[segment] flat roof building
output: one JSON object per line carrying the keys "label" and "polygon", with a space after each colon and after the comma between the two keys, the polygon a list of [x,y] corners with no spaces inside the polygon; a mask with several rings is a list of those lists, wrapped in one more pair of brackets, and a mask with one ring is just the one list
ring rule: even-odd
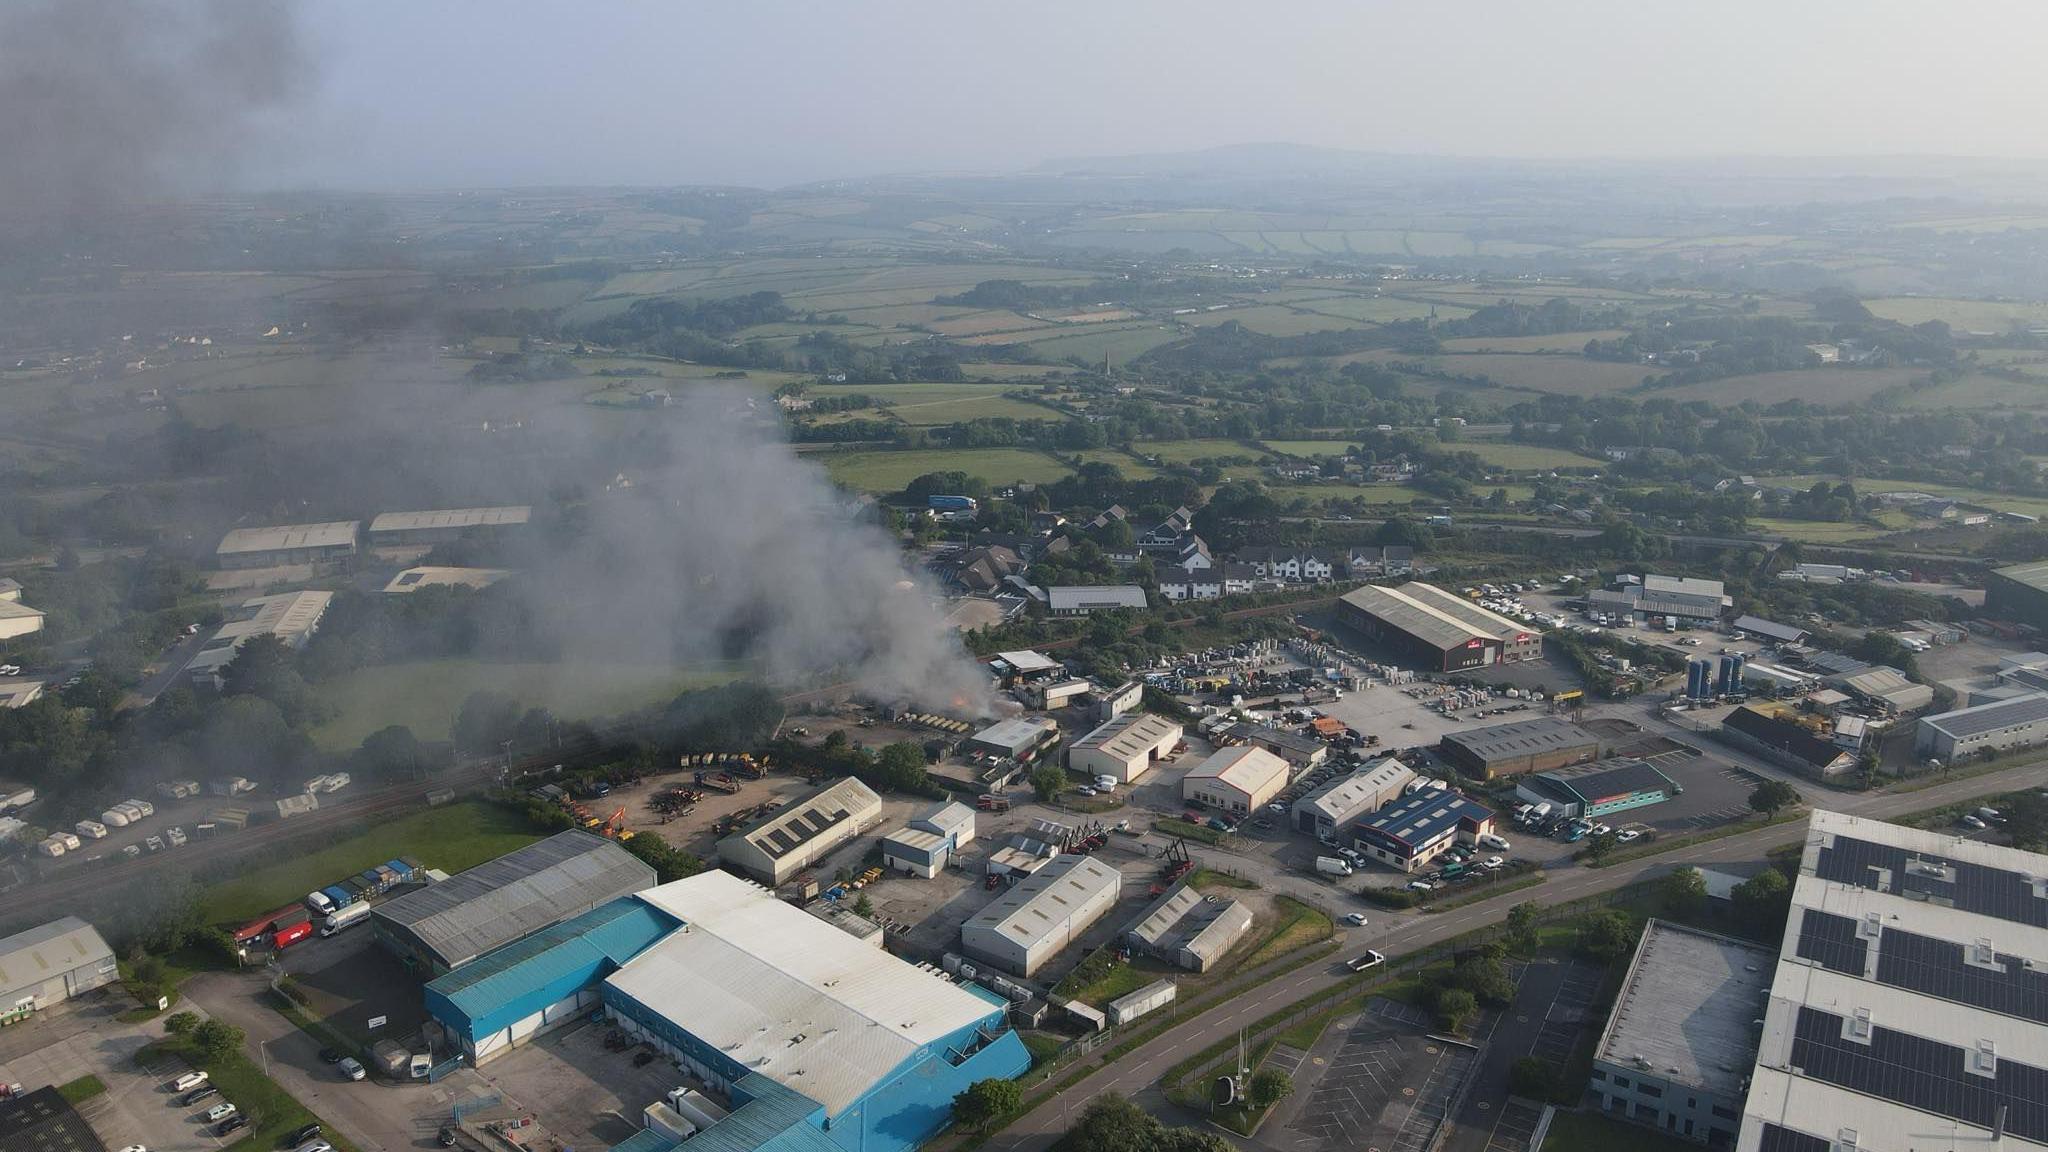
{"label": "flat roof building", "polygon": [[376,906],[371,913],[372,930],[384,945],[416,969],[435,976],[460,967],[493,950],[616,899],[653,886],[654,870],[610,840],[572,829],[552,836]]}
{"label": "flat roof building", "polygon": [[1417,775],[1398,759],[1389,757],[1328,783],[1296,800],[1291,808],[1296,830],[1334,843],[1358,821],[1404,795],[1407,786]]}
{"label": "flat roof building", "polygon": [[1651,918],[1646,925],[1595,1052],[1590,1087],[1606,1113],[1721,1149],[1731,1146],[1739,1128],[1748,1071],[1756,1055],[1754,1022],[1769,990],[1775,953],[1769,948]]}
{"label": "flat roof building", "polygon": [[332,601],[333,593],[325,591],[302,591],[254,597],[240,604],[241,616],[222,625],[185,666],[184,674],[198,683],[218,689],[224,684],[225,672],[245,643],[258,636],[276,636],[288,647],[301,650],[310,642]]}
{"label": "flat roof building", "polygon": [[440,566],[412,567],[400,572],[384,587],[383,592],[395,594],[409,593],[432,587],[456,587],[479,590],[490,586],[513,574],[508,570],[499,569]]}
{"label": "flat roof building", "polygon": [[1029,680],[1060,674],[1064,671],[1063,666],[1050,657],[1032,650],[1000,651],[989,663],[1000,674],[1011,678]]}
{"label": "flat roof building", "polygon": [[1746,706],[1731,711],[1723,720],[1719,732],[1722,739],[1792,769],[1822,778],[1838,776],[1853,769],[1856,764],[1856,755],[1800,724]]}
{"label": "flat roof building", "polygon": [[374,547],[427,545],[498,532],[505,529],[525,526],[530,521],[531,509],[527,506],[501,506],[496,507],[381,513],[373,519],[368,528],[369,543]]}
{"label": "flat roof building", "polygon": [[118,980],[116,960],[107,943],[91,925],[75,916],[66,916],[0,940],[0,1023],[12,1023],[78,995]]}
{"label": "flat roof building", "polygon": [[1817,809],[1810,819],[1769,998],[1736,1149],[1740,1152],[1816,1149],[1998,1148],[2008,1152],[2048,1150],[2048,1004],[2041,993],[2048,968],[2048,856]]}
{"label": "flat roof building", "polygon": [[1094,857],[1062,853],[1007,890],[962,925],[962,950],[968,955],[1027,978],[1084,933],[1091,924],[1113,909],[1121,895],[1122,875],[1117,869]]}
{"label": "flat roof building", "polygon": [[46,616],[44,612],[14,600],[0,600],[0,641],[17,638],[40,632],[45,624]]}
{"label": "flat roof building", "polygon": [[714,870],[648,890],[639,899],[681,926],[628,960],[600,984],[603,1003],[614,1024],[709,1085],[731,1110],[685,1141],[649,1128],[619,1146],[631,1152],[671,1152],[678,1147],[713,1152],[910,1152],[950,1122],[952,1098],[978,1080],[1012,1078],[1030,1066],[1030,1055],[1006,1022],[1006,1001],[895,957],[739,878]]}
{"label": "flat roof building", "polygon": [[1913,682],[1897,669],[1885,666],[1874,666],[1851,673],[1826,678],[1826,682],[1874,706],[1889,712],[1904,713],[1917,712],[1930,706],[1933,699],[1932,686]]}
{"label": "flat roof building", "polygon": [[1068,768],[1082,774],[1111,776],[1124,785],[1134,782],[1167,756],[1181,739],[1183,731],[1181,724],[1166,717],[1151,713],[1131,712],[1110,719],[1072,744],[1066,754]]}
{"label": "flat roof building", "polygon": [[2048,629],[2048,559],[1997,569],[1986,574],[1985,614],[1992,617]]}
{"label": "flat roof building", "polygon": [[1357,849],[1399,870],[1411,873],[1460,842],[1476,842],[1478,836],[1492,832],[1493,812],[1458,793],[1425,788],[1387,806],[1358,824],[1352,832]]}
{"label": "flat roof building", "polygon": [[1916,751],[1923,756],[1933,757],[1952,764],[1969,755],[2030,747],[2048,741],[2048,692],[2034,692],[1919,719],[1916,737]]}
{"label": "flat roof building", "polygon": [[1240,901],[1220,896],[1203,894],[1184,881],[1154,901],[1124,933],[1131,946],[1164,962],[1199,974],[1212,968],[1250,928],[1254,918],[1251,909]]}
{"label": "flat roof building", "polygon": [[1253,744],[1221,748],[1189,770],[1182,782],[1183,799],[1237,816],[1247,815],[1266,805],[1287,786],[1291,773],[1289,763],[1278,756]]}
{"label": "flat roof building", "polygon": [[1048,608],[1053,615],[1062,616],[1084,615],[1099,611],[1118,609],[1144,610],[1148,605],[1144,589],[1137,585],[1100,585],[1096,586],[1056,586],[1046,589]]}
{"label": "flat roof building", "polygon": [[1449,733],[1440,738],[1439,751],[1444,758],[1468,774],[1480,779],[1554,769],[1595,760],[1600,755],[1600,738],[1568,721],[1557,717],[1539,717]]}
{"label": "flat roof building", "polygon": [[1393,648],[1432,671],[1451,672],[1499,664],[1539,659],[1542,655],[1542,633],[1482,607],[1458,595],[1426,583],[1412,582],[1395,587],[1367,586],[1346,593],[1339,602],[1339,616],[1347,625]]}
{"label": "flat roof building", "polygon": [[827,786],[769,816],[717,841],[719,863],[772,887],[783,885],[824,857],[875,826],[882,817],[881,797],[859,779],[847,777]]}
{"label": "flat roof building", "polygon": [[1647,761],[1618,758],[1525,775],[1517,780],[1517,796],[1529,803],[1551,803],[1553,812],[1568,817],[1593,819],[1662,802],[1683,793],[1682,787]]}
{"label": "flat roof building", "polygon": [[0,708],[16,708],[23,707],[41,697],[45,687],[45,682],[39,679],[16,677],[0,677]]}
{"label": "flat roof building", "polygon": [[1060,734],[1057,722],[1045,717],[1020,716],[999,721],[977,732],[966,742],[970,747],[984,752],[1019,760],[1028,759],[1042,748],[1056,741]]}
{"label": "flat roof building", "polygon": [[225,534],[216,550],[217,565],[223,569],[245,569],[317,563],[344,559],[355,554],[360,521],[348,521],[233,529]]}
{"label": "flat roof building", "polygon": [[0,1101],[0,1152],[106,1152],[105,1146],[92,1127],[55,1086],[44,1086],[14,1098]]}

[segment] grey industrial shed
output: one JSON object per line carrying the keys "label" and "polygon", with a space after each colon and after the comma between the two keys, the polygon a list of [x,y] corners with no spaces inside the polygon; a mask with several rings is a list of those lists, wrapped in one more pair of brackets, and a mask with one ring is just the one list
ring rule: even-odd
{"label": "grey industrial shed", "polygon": [[76,916],[68,916],[0,940],[0,1021],[11,1021],[117,979],[116,961],[111,949],[92,926]]}
{"label": "grey industrial shed", "polygon": [[544,839],[377,907],[372,914],[373,930],[387,947],[431,977],[460,966],[496,948],[610,901],[654,886],[655,870],[610,841],[583,831],[572,830]]}

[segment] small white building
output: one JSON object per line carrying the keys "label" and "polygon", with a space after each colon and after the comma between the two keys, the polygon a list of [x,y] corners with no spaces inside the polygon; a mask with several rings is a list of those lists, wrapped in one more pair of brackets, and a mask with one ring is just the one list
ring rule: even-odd
{"label": "small white building", "polygon": [[1287,786],[1290,773],[1289,763],[1279,756],[1252,744],[1220,749],[1189,771],[1183,782],[1183,799],[1228,813],[1247,814],[1267,804]]}
{"label": "small white building", "polygon": [[45,613],[14,600],[0,600],[0,641],[18,638],[40,632],[44,627]]}
{"label": "small white building", "polygon": [[1167,756],[1182,737],[1183,729],[1179,723],[1153,713],[1131,712],[1111,719],[1074,743],[1068,750],[1067,763],[1070,770],[1092,776],[1109,776],[1124,784],[1132,783]]}
{"label": "small white building", "polygon": [[914,819],[905,827],[882,837],[881,844],[884,868],[928,879],[934,877],[956,859],[962,846],[972,841],[975,835],[975,811],[962,803],[949,801]]}

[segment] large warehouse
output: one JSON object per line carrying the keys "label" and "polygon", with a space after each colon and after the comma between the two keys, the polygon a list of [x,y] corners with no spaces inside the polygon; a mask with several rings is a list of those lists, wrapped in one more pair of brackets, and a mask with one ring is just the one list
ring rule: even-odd
{"label": "large warehouse", "polygon": [[1596,1050],[1590,1086],[1605,1113],[1721,1149],[1733,1143],[1739,1125],[1747,1074],[1756,1054],[1754,1026],[1759,1001],[1768,989],[1774,953],[1766,947],[1654,919],[1647,923]]}
{"label": "large warehouse", "polygon": [[1009,1079],[1027,1070],[1031,1056],[1006,1022],[1006,1001],[894,957],[734,876],[710,871],[642,893],[641,900],[684,925],[624,964],[601,988],[612,1021],[629,1035],[652,1045],[730,1100],[732,1111],[682,1144],[649,1131],[628,1140],[631,1152],[669,1152],[678,1146],[712,1152],[908,1152],[950,1123],[953,1097],[981,1079]]}
{"label": "large warehouse", "polygon": [[1984,610],[1987,616],[2048,629],[2048,559],[1998,569],[1986,574]]}
{"label": "large warehouse", "polygon": [[1719,732],[1726,742],[1753,752],[1786,767],[1822,778],[1838,776],[1854,769],[1857,756],[1799,723],[1749,707],[1739,707],[1724,716]]}
{"label": "large warehouse", "polygon": [[1108,775],[1123,784],[1133,783],[1167,756],[1181,739],[1183,730],[1179,723],[1154,713],[1128,712],[1106,722],[1072,744],[1067,751],[1067,763],[1070,770],[1091,776]]}
{"label": "large warehouse", "polygon": [[2041,894],[2048,856],[1820,810],[1812,813],[1761,1029],[1761,1039],[1735,1147],[1739,1152],[1805,1152],[1854,1146],[1865,1149],[1978,1149],[2026,1152],[2048,1149],[2048,1011],[2041,992],[2048,963],[2048,909]]}
{"label": "large warehouse", "polygon": [[1389,805],[1359,824],[1353,832],[1356,848],[1400,871],[1415,871],[1461,841],[1469,843],[1492,831],[1493,812],[1461,795],[1426,788]]}
{"label": "large warehouse", "polygon": [[443,1026],[474,1067],[554,1027],[585,1018],[599,1002],[599,982],[675,928],[676,920],[636,897],[624,896],[495,950],[426,984],[424,993],[427,1012]]}
{"label": "large warehouse", "polygon": [[377,905],[370,916],[376,938],[410,966],[432,977],[456,969],[499,947],[655,884],[655,870],[611,841],[579,830],[562,832],[476,866],[440,882]]}
{"label": "large warehouse", "polygon": [[225,671],[247,641],[260,636],[275,636],[289,648],[302,649],[310,642],[331,603],[334,593],[327,591],[300,591],[254,597],[241,603],[241,615],[221,625],[187,664],[184,673],[198,684],[218,689],[225,683]]}
{"label": "large warehouse", "polygon": [[1273,753],[1252,745],[1221,748],[1190,770],[1183,779],[1183,799],[1238,816],[1251,813],[1266,805],[1287,786],[1291,771],[1288,762]]}
{"label": "large warehouse", "polygon": [[1157,899],[1125,933],[1125,938],[1136,948],[1177,967],[1199,973],[1208,971],[1250,929],[1254,918],[1251,909],[1240,901],[1218,896],[1206,896],[1185,881]]}
{"label": "large warehouse", "polygon": [[1657,768],[1641,760],[1619,758],[1524,775],[1517,782],[1516,795],[1531,804],[1549,803],[1556,814],[1568,817],[1595,819],[1606,815],[1660,803],[1682,793],[1683,789]]}
{"label": "large warehouse", "polygon": [[326,562],[344,559],[355,554],[360,521],[322,523],[234,529],[226,533],[216,550],[217,565],[223,569],[247,569]]}
{"label": "large warehouse", "polygon": [[1295,800],[1292,810],[1295,827],[1299,831],[1333,843],[1355,823],[1403,795],[1408,784],[1416,778],[1414,772],[1396,758],[1389,757],[1329,783]]}
{"label": "large warehouse", "polygon": [[1615,590],[1597,590],[1588,594],[1588,604],[1594,611],[1636,617],[1674,617],[1688,624],[1713,625],[1732,604],[1721,581],[1647,574],[1640,584],[1630,584]]}
{"label": "large warehouse", "polygon": [[1448,672],[1537,659],[1543,655],[1541,633],[1435,586],[1417,581],[1394,587],[1366,586],[1345,594],[1340,601],[1340,619],[1362,633],[1401,651],[1402,655],[1432,671]]}
{"label": "large warehouse", "polygon": [[67,916],[0,940],[0,1024],[10,1024],[84,992],[118,980],[116,960],[110,948],[93,927],[77,916]]}
{"label": "large warehouse", "polygon": [[968,955],[1027,978],[1077,938],[1100,917],[1113,909],[1121,894],[1122,875],[1115,867],[1089,856],[1061,854],[1006,891],[963,924],[961,931],[962,950]]}
{"label": "large warehouse", "polygon": [[1030,758],[1042,748],[1058,740],[1060,732],[1057,722],[1045,717],[1013,717],[993,724],[977,732],[965,742],[968,749],[1022,761]]}
{"label": "large warehouse", "polygon": [[833,851],[876,825],[882,817],[882,800],[872,789],[857,779],[848,776],[717,842],[720,863],[770,886],[780,886]]}
{"label": "large warehouse", "polygon": [[2048,741],[2048,692],[2035,692],[1919,719],[1916,737],[1916,751],[1923,756],[1937,758],[1951,765],[1972,754],[2030,747]]}
{"label": "large warehouse", "polygon": [[1553,769],[1596,760],[1601,752],[1598,737],[1559,717],[1539,717],[1446,734],[1439,743],[1439,755],[1479,780]]}
{"label": "large warehouse", "polygon": [[471,537],[495,534],[506,528],[521,527],[529,522],[532,510],[527,505],[497,507],[383,513],[373,518],[368,528],[369,543],[374,547],[426,546]]}

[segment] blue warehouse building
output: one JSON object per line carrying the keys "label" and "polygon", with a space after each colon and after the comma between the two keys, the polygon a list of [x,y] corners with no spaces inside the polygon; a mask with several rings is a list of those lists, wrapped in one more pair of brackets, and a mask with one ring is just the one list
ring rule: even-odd
{"label": "blue warehouse building", "polygon": [[[979,1079],[1014,1077],[1029,1068],[1030,1056],[1007,1022],[1007,1001],[970,984],[959,984],[865,944],[738,876],[711,871],[615,900],[486,955],[427,986],[429,1012],[475,1060],[486,1060],[556,1023],[586,1016],[597,1004],[621,1030],[653,1046],[677,1065],[679,1086],[687,1080],[726,1108],[728,1113],[688,1136],[689,1152],[897,1152],[915,1148],[950,1122],[952,1097]],[[682,1138],[650,1127],[617,1146],[616,1152],[675,1152]]]}

